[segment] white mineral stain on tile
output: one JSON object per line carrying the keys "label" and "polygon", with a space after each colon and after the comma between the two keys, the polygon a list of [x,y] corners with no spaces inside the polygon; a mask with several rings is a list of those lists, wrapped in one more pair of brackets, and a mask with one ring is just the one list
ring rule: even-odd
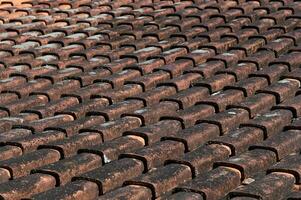
{"label": "white mineral stain on tile", "polygon": [[279,38],[281,39],[277,39],[273,41],[278,43],[283,41],[283,39]]}
{"label": "white mineral stain on tile", "polygon": [[297,86],[300,87],[300,81],[299,81],[295,79],[291,79],[287,78],[288,79],[284,79],[277,82],[280,83],[289,83],[294,82],[299,85]]}
{"label": "white mineral stain on tile", "polygon": [[141,110],[136,110],[135,113],[140,114],[146,111],[146,109],[139,109]]}
{"label": "white mineral stain on tile", "polygon": [[209,53],[210,51],[209,50],[199,49],[200,50],[195,50],[191,52],[193,53]]}
{"label": "white mineral stain on tile", "polygon": [[248,178],[244,180],[243,183],[245,184],[249,184],[255,181],[256,180],[252,178]]}
{"label": "white mineral stain on tile", "polygon": [[23,123],[24,121],[24,119],[23,118],[11,117],[5,117],[7,118],[2,118],[3,120],[12,121],[18,123]]}
{"label": "white mineral stain on tile", "polygon": [[49,65],[44,65],[44,66],[40,68],[43,69],[41,68],[51,69],[56,69],[56,67]]}
{"label": "white mineral stain on tile", "polygon": [[234,132],[234,133],[230,135],[230,137],[234,138],[238,138],[236,137],[240,136],[240,134],[244,133],[244,130],[238,129]]}
{"label": "white mineral stain on tile", "polygon": [[107,122],[100,125],[103,127],[107,127],[115,124],[115,122],[113,121],[109,121],[111,122]]}
{"label": "white mineral stain on tile", "polygon": [[77,68],[73,68],[69,67],[71,68],[66,68],[59,71],[62,72],[63,72],[63,73],[75,71]]}
{"label": "white mineral stain on tile", "polygon": [[98,40],[105,38],[103,37],[105,36],[98,34],[100,35],[94,35],[87,38],[87,39]]}
{"label": "white mineral stain on tile", "polygon": [[74,39],[72,38],[76,39],[79,39],[87,37],[86,36],[86,34],[82,33],[75,33],[77,34],[73,34],[65,37],[65,38],[69,38]]}
{"label": "white mineral stain on tile", "polygon": [[8,40],[6,41],[2,41],[1,40],[0,45],[11,45],[15,43],[13,42]]}
{"label": "white mineral stain on tile", "polygon": [[241,161],[242,159],[243,158],[235,157],[237,158],[232,158],[229,160],[236,162],[237,161]]}
{"label": "white mineral stain on tile", "polygon": [[228,114],[234,115],[238,114],[237,113],[233,111],[229,111]]}
{"label": "white mineral stain on tile", "polygon": [[83,47],[82,46],[77,44],[72,44],[74,45],[70,45],[62,48],[63,50],[75,48],[79,47]]}
{"label": "white mineral stain on tile", "polygon": [[21,35],[25,35],[36,36],[36,37],[42,34],[38,31],[32,31],[30,32],[26,32]]}
{"label": "white mineral stain on tile", "polygon": [[129,16],[122,16],[120,17],[115,18],[117,19],[131,19],[131,17]]}
{"label": "white mineral stain on tile", "polygon": [[16,129],[10,129],[12,130],[6,132],[10,132],[19,133],[24,133],[24,132],[29,134],[30,132],[31,134],[31,131],[27,129],[18,128]]}
{"label": "white mineral stain on tile", "polygon": [[120,72],[117,74],[122,75],[128,73],[128,70],[124,70]]}
{"label": "white mineral stain on tile", "polygon": [[232,56],[236,54],[230,53],[223,53],[222,55],[228,56]]}
{"label": "white mineral stain on tile", "polygon": [[165,40],[164,40],[163,40],[158,43],[163,44],[165,44],[169,42]]}
{"label": "white mineral stain on tile", "polygon": [[222,92],[220,91],[213,93],[212,96],[215,96],[220,94]]}
{"label": "white mineral stain on tile", "polygon": [[278,81],[278,83],[287,83],[291,82],[287,79],[283,79],[283,80]]}
{"label": "white mineral stain on tile", "polygon": [[61,45],[56,43],[52,43],[50,44],[44,45],[34,48],[37,49],[43,49],[48,48],[53,49],[62,47],[61,46]]}
{"label": "white mineral stain on tile", "polygon": [[273,113],[267,113],[261,116],[268,117],[272,117],[279,116],[282,114],[280,113],[275,112]]}
{"label": "white mineral stain on tile", "polygon": [[55,38],[64,36],[65,34],[61,32],[55,32],[51,33],[40,36],[40,38],[45,38],[50,37]]}
{"label": "white mineral stain on tile", "polygon": [[57,119],[61,119],[65,117],[66,116],[71,116],[69,115],[57,115],[55,116],[47,117],[45,118],[33,121],[34,122],[41,122],[49,120]]}
{"label": "white mineral stain on tile", "polygon": [[101,58],[94,57],[89,60],[89,61],[94,62],[101,60]]}
{"label": "white mineral stain on tile", "polygon": [[112,161],[104,154],[103,155],[104,159],[104,163],[108,163]]}
{"label": "white mineral stain on tile", "polygon": [[171,53],[179,51],[179,48],[175,48],[173,49],[170,50],[166,52]]}
{"label": "white mineral stain on tile", "polygon": [[96,31],[99,30],[95,27],[90,27],[83,29],[86,30]]}
{"label": "white mineral stain on tile", "polygon": [[0,80],[1,83],[4,83],[12,81],[14,78],[12,77],[13,78],[9,78]]}
{"label": "white mineral stain on tile", "polygon": [[57,57],[53,55],[46,55],[44,56],[39,57],[35,58],[38,59],[42,60],[46,62],[48,62],[52,61],[57,60]]}
{"label": "white mineral stain on tile", "polygon": [[29,68],[28,67],[27,65],[17,65],[10,68],[17,70],[16,71],[20,72]]}
{"label": "white mineral stain on tile", "polygon": [[149,52],[157,48],[155,47],[149,47],[141,49],[137,51],[136,50],[136,54],[138,51],[138,53],[143,52]]}
{"label": "white mineral stain on tile", "polygon": [[149,64],[154,62],[154,59],[150,59],[150,60],[145,61],[140,64]]}
{"label": "white mineral stain on tile", "polygon": [[32,48],[39,46],[39,43],[38,42],[28,41],[30,42],[26,42],[18,45],[14,45],[13,48],[23,49],[27,49]]}

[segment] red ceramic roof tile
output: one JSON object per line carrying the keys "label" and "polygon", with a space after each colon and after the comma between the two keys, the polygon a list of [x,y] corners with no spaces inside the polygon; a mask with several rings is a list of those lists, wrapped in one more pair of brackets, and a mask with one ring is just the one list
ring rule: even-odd
{"label": "red ceramic roof tile", "polygon": [[81,0],[77,1],[61,0],[0,0],[0,199],[126,199],[130,200],[159,199],[300,199],[300,163],[301,143],[300,139],[301,91],[300,17],[301,5],[299,1],[290,0],[272,1],[257,1],[233,0],[225,1],[185,0],[121,0]]}

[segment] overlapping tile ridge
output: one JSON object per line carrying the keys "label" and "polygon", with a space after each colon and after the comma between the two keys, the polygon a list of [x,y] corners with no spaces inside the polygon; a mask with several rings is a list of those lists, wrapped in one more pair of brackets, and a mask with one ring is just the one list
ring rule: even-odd
{"label": "overlapping tile ridge", "polygon": [[290,0],[184,0],[115,0],[0,0],[0,199],[63,200],[98,200],[109,199],[136,200],[159,199],[216,200],[220,199],[249,200],[262,199],[266,200],[301,199],[301,6],[301,2]]}

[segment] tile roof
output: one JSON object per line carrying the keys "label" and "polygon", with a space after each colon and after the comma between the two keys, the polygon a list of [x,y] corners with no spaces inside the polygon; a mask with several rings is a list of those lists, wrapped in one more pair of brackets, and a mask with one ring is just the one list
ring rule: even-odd
{"label": "tile roof", "polygon": [[163,0],[73,0],[0,0],[0,199],[64,200],[125,199],[129,200],[164,199],[210,200],[225,199],[241,200],[262,199],[268,200],[301,199],[301,88],[301,2],[290,0],[215,0]]}

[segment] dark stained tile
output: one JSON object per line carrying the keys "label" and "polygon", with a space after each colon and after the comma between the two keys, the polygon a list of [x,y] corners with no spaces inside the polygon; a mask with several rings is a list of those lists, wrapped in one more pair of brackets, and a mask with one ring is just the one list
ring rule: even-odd
{"label": "dark stained tile", "polygon": [[211,77],[213,78],[198,81],[193,84],[196,86],[200,86],[207,87],[210,92],[210,93],[214,93],[222,89],[227,85],[231,85],[235,83],[235,76],[234,76],[230,74],[218,74],[218,75]]}
{"label": "dark stained tile", "polygon": [[102,106],[99,108],[94,109],[94,111],[91,111],[86,114],[88,116],[100,116],[104,118],[104,119],[108,121],[117,119],[121,117],[122,116],[131,116],[138,117],[140,116],[133,115],[130,113],[137,112],[137,110],[143,109],[144,105],[142,101],[133,99],[129,99],[129,100],[119,102],[115,104],[113,104],[104,108],[102,108]]}
{"label": "dark stained tile", "polygon": [[60,95],[67,92],[76,89],[74,88],[79,88],[80,86],[79,82],[75,80],[68,80],[61,82],[57,83],[53,86],[49,86],[49,88],[45,88],[40,91],[38,90],[34,92],[31,93],[31,95],[36,94],[41,95],[41,94],[45,95],[51,100],[56,100],[60,98]]}
{"label": "dark stained tile", "polygon": [[234,190],[235,191],[230,192],[231,199],[234,197],[251,197],[255,198],[272,199],[280,199],[285,197],[293,188],[294,181],[294,177],[290,174],[274,172],[264,177],[264,178],[254,182],[246,186],[241,186]]}
{"label": "dark stained tile", "polygon": [[197,102],[209,96],[209,91],[207,88],[203,87],[193,87],[188,89],[187,89],[177,93],[174,95],[168,95],[171,97],[164,98],[163,101],[173,101],[178,103],[180,109],[184,109],[188,108],[192,106]]}
{"label": "dark stained tile", "polygon": [[167,140],[169,140],[182,142],[185,146],[185,150],[188,151],[192,151],[208,141],[209,140],[219,136],[220,134],[219,128],[216,125],[204,123],[203,123],[184,129],[183,131],[176,134],[172,136],[166,136],[162,139]]}
{"label": "dark stained tile", "polygon": [[125,68],[126,69],[135,69],[140,71],[140,73],[144,75],[145,74],[151,73],[154,69],[161,67],[164,65],[164,61],[160,59],[148,59],[150,60],[145,60],[147,61],[136,63],[138,64],[131,65]]}
{"label": "dark stained tile", "polygon": [[137,117],[133,117],[127,116],[125,117],[124,117],[114,121],[111,121],[92,126],[91,127],[82,129],[81,132],[96,132],[102,135],[103,140],[105,141],[109,141],[116,138],[121,137],[124,132],[140,127],[142,124],[141,120]]}
{"label": "dark stained tile", "polygon": [[3,143],[11,140],[14,139],[25,138],[23,137],[30,136],[32,133],[33,132],[27,129],[19,129],[15,128],[17,129],[13,129],[6,131],[2,132],[0,135],[0,141]]}
{"label": "dark stained tile", "polygon": [[246,153],[236,156],[232,157],[227,161],[220,161],[215,163],[215,165],[220,167],[221,166],[228,167],[239,170],[241,174],[241,179],[243,180],[250,177],[251,176],[259,171],[265,170],[270,166],[275,163],[277,159],[276,154],[271,151],[267,150],[259,149],[254,149],[254,150],[246,152]]}
{"label": "dark stained tile", "polygon": [[290,124],[292,117],[292,113],[286,110],[276,110],[263,114],[256,117],[252,120],[248,122],[241,124],[241,127],[255,127],[259,128],[263,130],[266,138],[281,132],[286,125]]}
{"label": "dark stained tile", "polygon": [[222,70],[225,68],[224,62],[220,61],[211,61],[198,65],[194,68],[190,70],[185,71],[188,72],[192,72],[199,73],[205,78],[211,77],[211,76],[217,72],[217,71]]}
{"label": "dark stained tile", "polygon": [[133,135],[141,137],[145,140],[146,145],[149,145],[154,143],[160,141],[163,137],[173,135],[182,130],[182,126],[180,122],[175,120],[163,120],[151,125],[150,125],[146,127],[141,127],[128,131],[124,132],[124,135]]}
{"label": "dark stained tile", "polygon": [[102,93],[92,95],[91,98],[104,98],[108,99],[111,104],[121,101],[127,98],[136,95],[140,95],[138,94],[142,93],[142,88],[140,85],[136,84],[127,84],[122,87],[122,88],[114,90],[104,92],[100,92]]}
{"label": "dark stained tile", "polygon": [[246,97],[253,95],[257,90],[264,88],[268,86],[268,82],[265,78],[257,77],[253,77],[246,79],[239,82],[238,82],[232,86],[227,86],[226,85],[225,90],[239,90],[243,92]]}
{"label": "dark stained tile", "polygon": [[242,109],[237,109],[233,108],[225,111],[212,116],[208,118],[197,121],[196,123],[205,123],[217,125],[220,131],[220,135],[222,135],[226,134],[230,131],[236,128],[242,123],[247,122],[249,119],[248,112]]}
{"label": "dark stained tile", "polygon": [[18,127],[31,130],[33,133],[37,132],[41,132],[48,127],[54,126],[60,123],[64,123],[69,122],[74,120],[73,116],[69,115],[56,115],[54,116],[45,118],[37,120],[32,121],[28,123],[25,125],[21,125]]}
{"label": "dark stained tile", "polygon": [[20,147],[8,145],[6,145],[0,148],[1,160],[1,161],[11,159],[9,158],[17,157],[22,155],[22,149]]}
{"label": "dark stained tile", "polygon": [[277,110],[277,109],[282,110],[282,109],[285,110],[291,111],[294,116],[295,117],[299,117],[300,113],[300,109],[299,104],[300,104],[300,100],[299,100],[301,96],[299,95],[282,103],[273,107],[272,109]]}
{"label": "dark stained tile", "polygon": [[93,115],[95,116],[89,116],[76,120],[67,122],[63,124],[58,124],[54,126],[47,127],[45,130],[52,130],[59,131],[66,134],[68,137],[76,135],[83,129],[89,128],[89,127],[97,125],[101,123],[105,122],[105,118],[103,116]]}
{"label": "dark stained tile", "polygon": [[77,177],[74,177],[74,181],[83,180],[85,180],[93,182],[97,184],[99,189],[99,193],[102,194],[106,193],[116,188],[121,186],[125,181],[138,176],[141,175],[144,170],[144,167],[143,162],[136,159],[128,158],[124,158],[126,159],[121,159],[110,163],[104,166],[83,174]]}
{"label": "dark stained tile", "polygon": [[[97,198],[98,194],[98,189],[97,184],[94,183],[89,181],[83,181],[77,181],[69,183],[64,186],[55,188],[46,192],[36,195],[34,195],[31,199],[37,200],[42,199],[51,199],[55,198],[66,199],[74,198],[86,200],[92,200]],[[47,175],[42,175],[45,176]]]}
{"label": "dark stained tile", "polygon": [[288,156],[281,161],[275,165],[271,167],[267,170],[267,173],[278,172],[282,173],[281,172],[293,175],[295,178],[295,183],[299,184],[300,182],[300,157],[299,155],[295,155],[291,154],[293,155]]}
{"label": "dark stained tile", "polygon": [[65,134],[61,132],[57,131],[45,131],[45,132],[34,134],[24,137],[20,138],[12,139],[6,142],[5,144],[8,145],[13,145],[22,149],[23,153],[27,153],[32,152],[37,150],[40,145],[48,144],[49,143],[62,140],[65,139]]}
{"label": "dark stained tile", "polygon": [[189,167],[184,165],[178,164],[171,164],[167,165],[162,168],[155,170],[151,172],[146,175],[143,175],[134,179],[125,182],[125,185],[140,185],[145,186],[152,190],[153,195],[153,199],[155,196],[155,198],[169,191],[178,185],[185,182],[186,181],[191,179],[191,172]]}
{"label": "dark stained tile", "polygon": [[251,73],[256,71],[257,69],[255,64],[254,63],[250,63],[245,62],[237,64],[233,67],[230,67],[226,69],[222,69],[216,72],[216,74],[230,74],[234,76],[235,77],[235,81],[239,81],[244,79],[248,77]]}
{"label": "dark stained tile", "polygon": [[41,95],[33,95],[35,96],[30,96],[26,98],[23,99],[23,101],[18,101],[20,100],[14,101],[9,103],[4,106],[2,106],[2,110],[8,111],[7,112],[11,115],[15,115],[26,109],[28,109],[32,107],[38,107],[43,105],[47,103],[48,101],[47,96]]}
{"label": "dark stained tile", "polygon": [[288,72],[287,69],[288,68],[284,65],[279,65],[275,64],[277,65],[272,65],[271,67],[265,68],[262,70],[252,73],[249,75],[250,77],[259,78],[263,78],[267,79],[267,80],[269,84],[273,84],[277,82],[281,77],[281,76],[286,75],[284,74]]}
{"label": "dark stained tile", "polygon": [[105,107],[109,105],[109,100],[105,98],[94,98],[68,108],[60,112],[55,113],[59,115],[61,115],[60,114],[72,116],[74,119],[78,119],[84,117],[88,112],[92,111],[96,108]]}
{"label": "dark stained tile", "polygon": [[46,191],[55,187],[55,179],[53,176],[44,174],[32,174],[34,175],[25,176],[25,177],[10,181],[8,183],[4,183],[1,185],[0,196],[3,198],[13,199],[28,198],[35,194],[37,194]]}
{"label": "dark stained tile", "polygon": [[[201,194],[187,191],[182,191],[184,192],[178,192],[174,194],[167,197],[166,199],[175,200],[202,200],[204,199]],[[163,197],[162,199],[164,199]]]}
{"label": "dark stained tile", "polygon": [[271,58],[275,58],[275,57],[272,52],[268,51],[262,50],[255,53],[251,56],[245,58],[241,60],[242,63],[246,63],[247,64],[251,63],[256,65],[258,69],[264,67],[269,64]]}
{"label": "dark stained tile", "polygon": [[261,143],[253,145],[251,145],[249,149],[267,149],[272,151],[276,154],[278,161],[282,160],[286,155],[293,153],[298,153],[300,150],[300,140],[299,142],[300,132],[297,130],[288,130],[290,131],[283,132],[278,135],[278,137],[273,137],[268,140],[266,140]]}
{"label": "dark stained tile", "polygon": [[86,100],[90,99],[91,96],[96,93],[97,95],[97,93],[112,89],[112,86],[108,83],[95,83],[90,85],[82,87],[74,91],[69,91],[61,95],[64,96],[71,96],[78,98],[80,102],[86,101]]}
{"label": "dark stained tile", "polygon": [[212,106],[215,108],[216,112],[221,112],[225,110],[227,106],[237,103],[242,102],[244,99],[244,92],[239,90],[232,89],[228,89],[230,90],[221,91],[214,93],[209,97],[206,99],[202,100],[196,104],[204,105],[203,104]]}
{"label": "dark stained tile", "polygon": [[175,114],[178,109],[178,105],[176,103],[172,102],[160,102],[159,104],[152,106],[154,107],[149,107],[135,110],[132,114],[128,114],[126,113],[122,116],[130,116],[137,117],[141,119],[143,125],[146,125],[154,123],[160,120],[161,117]]}
{"label": "dark stained tile", "polygon": [[142,86],[144,91],[150,90],[151,89],[157,86],[158,83],[162,83],[162,82],[166,81],[171,78],[171,75],[168,73],[170,72],[162,71],[159,71],[152,73],[142,77],[128,81],[127,82],[127,83],[132,84],[138,84]]}
{"label": "dark stained tile", "polygon": [[287,194],[288,200],[295,200],[300,199],[300,196],[301,198],[300,192],[294,192],[292,193],[288,195]]}
{"label": "dark stained tile", "polygon": [[98,200],[112,199],[121,200],[121,199],[128,200],[137,200],[142,199],[149,200],[152,198],[152,194],[150,189],[144,186],[132,185],[127,185],[129,186],[125,186],[107,193],[106,194],[99,197]]}
{"label": "dark stained tile", "polygon": [[34,173],[48,174],[53,176],[55,177],[57,182],[56,185],[64,185],[72,180],[70,179],[75,176],[92,170],[101,166],[102,164],[102,159],[98,156],[94,154],[92,154],[82,153],[70,158],[61,160],[57,162],[53,163],[50,164],[40,168],[34,169],[33,172]]}
{"label": "dark stained tile", "polygon": [[163,102],[164,98],[168,98],[170,96],[175,95],[177,94],[176,89],[175,87],[169,86],[160,86],[151,90],[141,93],[137,95],[131,96],[133,97],[129,97],[126,99],[135,99],[143,101],[144,105],[147,106],[152,106],[157,104],[162,100]]}
{"label": "dark stained tile", "polygon": [[141,148],[145,147],[145,142],[143,138],[137,136],[133,136],[129,135],[131,136],[126,136],[117,138],[113,140],[105,142],[105,143],[97,145],[90,147],[83,148],[78,151],[80,153],[93,153],[98,155],[101,156],[103,163],[108,163],[118,159],[121,154],[125,153],[129,153]]}
{"label": "dark stained tile", "polygon": [[228,106],[228,108],[241,108],[246,110],[249,112],[250,118],[254,118],[256,116],[268,111],[268,110],[272,108],[272,106],[276,105],[276,100],[275,96],[271,94],[260,93],[253,96],[248,97],[245,101],[231,105]]}
{"label": "dark stained tile", "polygon": [[218,199],[222,197],[233,189],[240,185],[240,172],[237,170],[232,168],[224,167],[218,167],[210,172],[192,180],[175,189],[178,191],[191,191],[196,192],[202,195],[203,198],[214,199]]}
{"label": "dark stained tile", "polygon": [[28,175],[30,175],[29,174],[31,170],[44,165],[58,161],[60,158],[59,152],[56,150],[48,149],[44,149],[46,150],[41,150],[37,151],[17,157],[2,161],[1,160],[0,167],[1,168],[8,169],[10,172],[13,179]]}
{"label": "dark stained tile", "polygon": [[72,156],[76,154],[79,149],[91,146],[102,143],[102,139],[100,134],[96,133],[85,132],[77,135],[75,135],[64,140],[52,142],[48,144],[42,145],[39,146],[39,149],[43,149],[48,150],[52,149],[60,152],[62,158],[67,158]]}
{"label": "dark stained tile", "polygon": [[227,146],[216,144],[211,144],[209,145],[201,146],[198,148],[190,152],[185,154],[183,158],[167,160],[166,163],[170,164],[171,163],[176,163],[185,165],[189,167],[190,167],[193,178],[194,177],[201,175],[205,172],[212,170],[214,162],[224,160],[228,158],[231,152]]}
{"label": "dark stained tile", "polygon": [[171,86],[175,87],[178,92],[187,89],[197,81],[197,80],[202,76],[197,73],[187,73],[183,75],[165,82],[166,83],[160,83],[157,85],[162,86],[160,85],[167,86]]}
{"label": "dark stained tile", "polygon": [[251,144],[254,144],[260,142],[264,140],[264,134],[262,130],[258,128],[252,127],[244,127],[236,130],[232,131],[228,134],[209,141],[210,144],[220,144],[228,146],[231,150],[231,156],[238,155],[247,150]]}
{"label": "dark stained tile", "polygon": [[133,158],[141,160],[144,164],[145,168],[145,171],[147,171],[157,167],[163,165],[166,160],[168,159],[177,158],[183,156],[184,152],[184,147],[183,143],[174,141],[170,141],[166,140],[166,141],[159,142],[155,144],[135,151],[130,153],[126,153],[121,155],[121,158]]}

